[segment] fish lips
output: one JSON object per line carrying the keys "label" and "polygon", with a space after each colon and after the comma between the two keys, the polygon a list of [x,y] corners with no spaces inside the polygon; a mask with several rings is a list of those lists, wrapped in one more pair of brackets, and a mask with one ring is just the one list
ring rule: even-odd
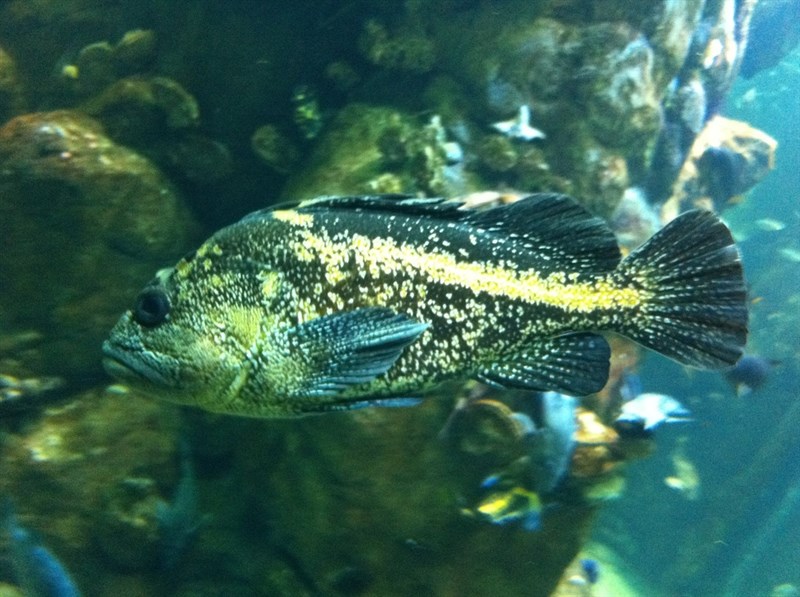
{"label": "fish lips", "polygon": [[175,384],[160,371],[147,362],[148,360],[146,353],[139,349],[124,347],[107,340],[103,343],[102,348],[103,355],[102,364],[107,373],[113,377],[126,381],[151,384],[158,386],[171,386]]}

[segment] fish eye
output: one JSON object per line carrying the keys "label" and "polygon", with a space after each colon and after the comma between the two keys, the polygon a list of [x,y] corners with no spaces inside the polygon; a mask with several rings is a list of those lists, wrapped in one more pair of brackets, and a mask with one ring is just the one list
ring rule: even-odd
{"label": "fish eye", "polygon": [[166,318],[170,310],[170,304],[167,296],[163,289],[156,287],[151,287],[144,290],[140,293],[135,302],[133,309],[133,316],[136,322],[145,327],[153,327],[162,323]]}

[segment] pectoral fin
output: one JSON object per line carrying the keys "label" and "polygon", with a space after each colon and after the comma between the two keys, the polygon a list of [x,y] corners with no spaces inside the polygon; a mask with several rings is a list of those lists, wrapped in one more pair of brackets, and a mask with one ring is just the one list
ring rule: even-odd
{"label": "pectoral fin", "polygon": [[509,359],[494,363],[479,372],[478,379],[487,383],[504,387],[542,391],[553,390],[576,396],[581,396],[600,391],[608,379],[610,349],[605,339],[600,335],[588,333],[575,333],[538,341],[530,345],[521,353],[513,356]]}
{"label": "pectoral fin", "polygon": [[415,341],[427,328],[428,324],[419,322],[403,314],[399,314],[388,308],[370,307],[325,316],[309,321],[290,329],[285,338],[288,358],[294,361],[286,368],[293,371],[293,378],[286,389],[286,395],[291,398],[309,398],[333,396],[350,386],[369,382],[388,371],[408,345]]}

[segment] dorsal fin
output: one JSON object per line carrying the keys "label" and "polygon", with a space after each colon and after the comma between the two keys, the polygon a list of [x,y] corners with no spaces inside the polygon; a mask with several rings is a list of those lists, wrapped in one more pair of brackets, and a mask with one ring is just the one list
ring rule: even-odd
{"label": "dorsal fin", "polygon": [[613,270],[619,263],[621,256],[616,237],[603,219],[594,216],[571,197],[560,194],[541,193],[530,195],[512,203],[488,210],[471,212],[467,221],[476,227],[492,232],[496,232],[516,239],[534,253],[548,255],[556,262],[565,266],[567,271],[600,273]]}
{"label": "dorsal fin", "polygon": [[[481,231],[481,244],[494,244],[481,259],[510,258],[524,267],[534,267],[544,274],[556,271],[599,274],[613,270],[619,263],[621,256],[615,236],[603,219],[594,216],[572,198],[563,194],[541,193],[527,196],[515,202],[483,210],[465,209],[461,201],[438,198],[419,198],[407,195],[345,196],[321,197],[302,202],[295,208],[301,212],[342,209],[387,215],[394,214],[460,224]],[[486,236],[502,238],[501,245],[488,240]]]}
{"label": "dorsal fin", "polygon": [[389,194],[385,195],[347,196],[324,196],[301,202],[297,207],[298,211],[304,212],[320,209],[350,209],[360,211],[376,211],[384,213],[392,213],[410,216],[421,216],[451,221],[465,219],[469,216],[471,212],[462,208],[463,202],[456,200],[441,198],[421,198],[410,195],[400,194]]}
{"label": "dorsal fin", "polygon": [[383,194],[375,195],[319,196],[311,199],[282,201],[246,215],[241,221],[256,220],[274,211],[285,210],[293,210],[303,213],[311,213],[324,210],[336,210],[367,211],[385,214],[399,214],[407,216],[419,216],[448,221],[466,219],[471,212],[462,208],[463,202],[458,200],[442,198],[422,198],[406,194]]}

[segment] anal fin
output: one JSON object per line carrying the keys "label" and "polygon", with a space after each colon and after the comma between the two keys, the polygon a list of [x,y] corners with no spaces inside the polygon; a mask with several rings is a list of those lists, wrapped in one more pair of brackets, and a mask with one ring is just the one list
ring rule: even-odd
{"label": "anal fin", "polygon": [[602,336],[590,333],[574,333],[536,341],[525,348],[521,353],[514,355],[503,361],[492,364],[480,371],[477,376],[480,381],[503,387],[541,391],[552,390],[576,396],[581,396],[600,391],[608,380],[610,349],[608,344]]}
{"label": "anal fin", "polygon": [[304,414],[320,414],[329,412],[348,411],[369,408],[404,408],[416,406],[421,403],[423,399],[418,397],[377,397],[375,398],[370,398],[350,400],[345,399],[341,401],[329,403],[311,403],[308,408],[304,410]]}

